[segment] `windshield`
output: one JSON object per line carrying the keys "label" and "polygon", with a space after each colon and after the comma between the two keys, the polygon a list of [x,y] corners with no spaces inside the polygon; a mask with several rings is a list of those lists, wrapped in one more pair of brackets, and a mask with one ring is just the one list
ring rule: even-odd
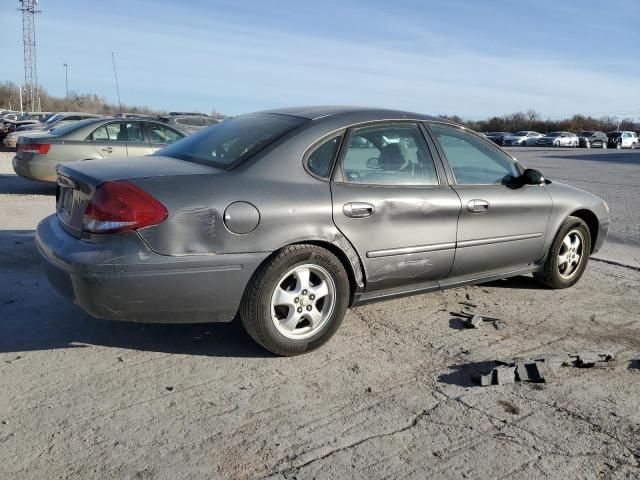
{"label": "windshield", "polygon": [[552,132],[547,135],[549,137],[557,137],[561,136],[563,132]]}
{"label": "windshield", "polygon": [[172,144],[160,150],[155,154],[212,166],[228,169],[248,158],[280,137],[310,120],[294,116],[275,114],[247,114],[223,122],[205,129]]}
{"label": "windshield", "polygon": [[62,118],[62,115],[60,114],[56,114],[54,115],[53,115],[43,123],[50,124],[54,122],[60,118]]}
{"label": "windshield", "polygon": [[591,136],[596,132],[590,131],[582,131],[584,132],[580,132],[579,136],[583,136],[588,137],[586,136]]}
{"label": "windshield", "polygon": [[526,131],[518,131],[520,132],[516,132],[512,135],[518,137],[522,137],[527,136],[528,132]]}

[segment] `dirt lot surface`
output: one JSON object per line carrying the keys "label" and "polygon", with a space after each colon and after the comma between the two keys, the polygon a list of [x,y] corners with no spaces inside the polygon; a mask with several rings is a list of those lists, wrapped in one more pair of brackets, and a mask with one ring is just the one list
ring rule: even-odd
{"label": "dirt lot surface", "polygon": [[[251,343],[238,324],[161,326],[114,323],[92,319],[56,296],[41,274],[32,235],[39,220],[54,210],[53,188],[18,179],[11,170],[9,153],[0,154],[0,479],[89,478],[271,478],[276,479],[371,478],[640,478],[640,151],[523,149],[513,150],[524,163],[542,170],[550,179],[567,181],[598,194],[610,203],[613,221],[609,242],[589,265],[582,281],[572,289],[553,291],[541,289],[529,276],[351,309],[336,336],[322,349],[297,358],[275,358]],[[578,350],[613,351],[617,359],[610,367],[585,369],[561,367],[550,383],[474,386],[469,376],[498,359]],[[467,329],[451,313],[468,297],[479,305],[479,312],[505,321],[501,331],[485,321],[479,329]]]}

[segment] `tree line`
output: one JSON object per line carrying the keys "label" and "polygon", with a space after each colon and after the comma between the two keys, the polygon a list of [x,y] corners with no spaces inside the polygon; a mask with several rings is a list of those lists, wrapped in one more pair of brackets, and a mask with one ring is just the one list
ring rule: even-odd
{"label": "tree line", "polygon": [[614,116],[604,116],[598,118],[577,114],[565,119],[544,119],[533,109],[526,112],[519,112],[502,116],[495,116],[485,120],[466,120],[456,115],[440,115],[440,117],[466,126],[480,132],[514,132],[524,130],[532,130],[541,133],[546,133],[554,131],[568,131],[576,133],[582,131],[601,131],[606,132],[620,130],[640,131],[640,122],[630,118],[620,119]]}

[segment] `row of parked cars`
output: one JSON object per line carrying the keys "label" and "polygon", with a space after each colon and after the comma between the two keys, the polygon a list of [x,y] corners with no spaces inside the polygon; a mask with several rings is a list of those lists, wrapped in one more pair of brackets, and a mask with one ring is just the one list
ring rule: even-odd
{"label": "row of parked cars", "polygon": [[[103,115],[98,115],[85,112],[28,112],[20,114],[8,111],[0,111],[0,138],[5,146],[16,149],[19,137],[36,132],[49,132],[53,130],[82,120],[108,118]],[[146,119],[162,123],[186,135],[214,124],[220,121],[205,114],[189,112],[171,112],[167,115],[153,116],[121,113],[118,117],[127,118],[133,117]]]}
{"label": "row of parked cars", "polygon": [[614,131],[606,133],[599,131],[583,131],[577,134],[565,131],[559,131],[543,134],[533,131],[519,131],[514,133],[506,132],[489,132],[483,134],[489,139],[501,146],[538,146],[561,147],[605,148],[640,148],[640,140],[635,132],[631,131]]}

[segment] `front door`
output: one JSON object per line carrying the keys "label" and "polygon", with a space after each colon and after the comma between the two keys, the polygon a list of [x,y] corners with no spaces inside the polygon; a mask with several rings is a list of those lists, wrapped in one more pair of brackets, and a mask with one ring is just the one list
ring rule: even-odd
{"label": "front door", "polygon": [[453,126],[434,122],[429,125],[444,154],[454,180],[454,188],[461,201],[461,209],[458,225],[455,260],[450,274],[450,278],[513,269],[524,268],[541,258],[552,206],[551,198],[543,185],[521,185],[514,181],[521,173],[516,163],[504,152],[476,134]]}
{"label": "front door", "polygon": [[441,165],[437,166],[421,127],[412,123],[389,123],[351,129],[347,136],[332,183],[333,215],[335,224],[357,250],[364,266],[367,280],[366,291],[370,292],[404,287],[408,285],[437,286],[436,280],[447,275],[452,267],[454,257],[457,220],[460,209],[460,199],[444,179],[444,171]]}

